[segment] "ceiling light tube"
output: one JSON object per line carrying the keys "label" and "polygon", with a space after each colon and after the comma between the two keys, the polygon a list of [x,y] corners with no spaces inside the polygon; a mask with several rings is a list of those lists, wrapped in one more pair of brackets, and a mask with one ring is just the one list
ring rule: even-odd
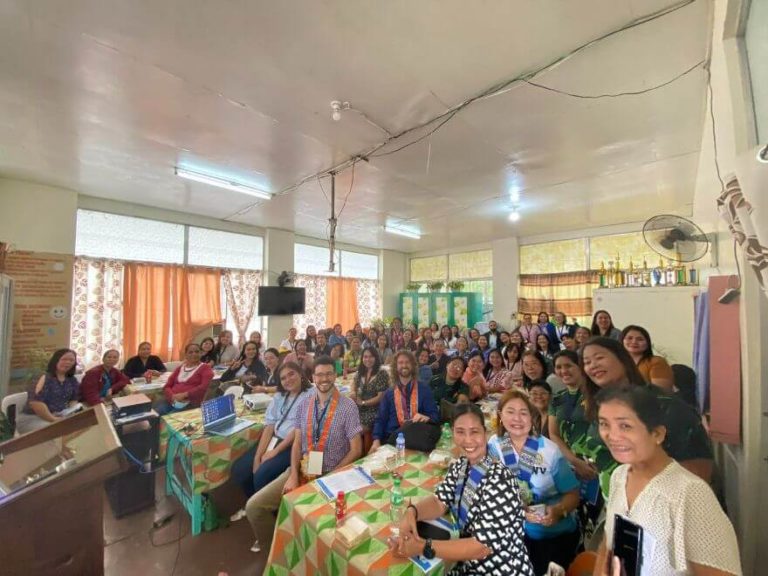
{"label": "ceiling light tube", "polygon": [[258,198],[268,200],[272,198],[272,194],[254,187],[223,178],[197,172],[189,170],[184,168],[176,167],[175,170],[176,175],[182,178],[237,192]]}
{"label": "ceiling light tube", "polygon": [[421,234],[418,232],[401,228],[390,226],[392,225],[385,225],[384,230],[388,233],[397,235],[417,240],[421,238]]}

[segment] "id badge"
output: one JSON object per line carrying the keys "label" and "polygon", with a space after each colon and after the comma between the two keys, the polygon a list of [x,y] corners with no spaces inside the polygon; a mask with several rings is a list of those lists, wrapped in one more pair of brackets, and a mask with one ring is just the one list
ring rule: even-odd
{"label": "id badge", "polygon": [[270,440],[267,447],[267,451],[273,450],[277,445],[279,439],[275,436],[273,436]]}
{"label": "id badge", "polygon": [[310,451],[309,454],[308,467],[307,471],[308,475],[314,476],[318,476],[322,475],[323,459],[323,452],[317,451]]}

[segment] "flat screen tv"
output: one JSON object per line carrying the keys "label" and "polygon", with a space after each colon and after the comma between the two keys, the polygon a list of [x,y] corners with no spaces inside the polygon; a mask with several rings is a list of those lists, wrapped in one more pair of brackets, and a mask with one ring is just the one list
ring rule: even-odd
{"label": "flat screen tv", "polygon": [[305,314],[305,289],[296,287],[262,286],[259,289],[258,316],[288,315],[301,314]]}

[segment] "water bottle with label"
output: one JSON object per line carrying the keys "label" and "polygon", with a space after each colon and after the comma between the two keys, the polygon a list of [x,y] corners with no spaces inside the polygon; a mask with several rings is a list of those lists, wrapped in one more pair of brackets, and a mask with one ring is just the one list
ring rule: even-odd
{"label": "water bottle with label", "polygon": [[401,477],[395,473],[394,478],[394,483],[390,497],[390,518],[392,523],[390,529],[391,534],[393,538],[399,538],[399,533],[400,525],[406,511],[405,503],[401,485]]}
{"label": "water bottle with label", "polygon": [[405,440],[404,435],[401,431],[396,438],[396,466],[398,467],[402,466],[405,462]]}
{"label": "water bottle with label", "polygon": [[449,424],[444,422],[442,429],[440,441],[438,447],[440,449],[449,452],[453,449],[453,443],[452,432]]}

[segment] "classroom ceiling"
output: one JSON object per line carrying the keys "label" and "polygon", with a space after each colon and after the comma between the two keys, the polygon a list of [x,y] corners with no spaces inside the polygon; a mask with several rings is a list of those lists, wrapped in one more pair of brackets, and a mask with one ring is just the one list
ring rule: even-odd
{"label": "classroom ceiling", "polygon": [[[639,221],[660,212],[690,213],[705,119],[706,71],[699,63],[707,59],[711,26],[709,0],[678,3],[667,0],[583,0],[576,2],[425,0],[316,0],[218,0],[3,0],[0,13],[0,174],[73,189],[83,194],[202,215],[323,238],[328,230],[330,178],[313,176],[361,154],[368,157],[339,172],[336,182],[339,242],[411,252],[449,248],[501,238]],[[544,86],[583,96],[642,91],[683,76],[646,94],[580,99],[521,82],[461,109],[435,133],[398,152],[392,151],[426,136],[439,122],[401,136],[371,154],[389,136],[419,125],[502,82],[544,67],[583,45],[646,16],[681,4],[686,5],[654,20],[611,35],[579,51],[531,80]],[[176,164],[242,179],[278,195],[267,202],[175,177]],[[382,232],[386,222],[420,230],[423,238],[414,241]],[[331,100],[348,101],[355,110],[344,111],[339,122],[331,120]],[[520,221],[510,223],[511,193],[519,193]]]}

